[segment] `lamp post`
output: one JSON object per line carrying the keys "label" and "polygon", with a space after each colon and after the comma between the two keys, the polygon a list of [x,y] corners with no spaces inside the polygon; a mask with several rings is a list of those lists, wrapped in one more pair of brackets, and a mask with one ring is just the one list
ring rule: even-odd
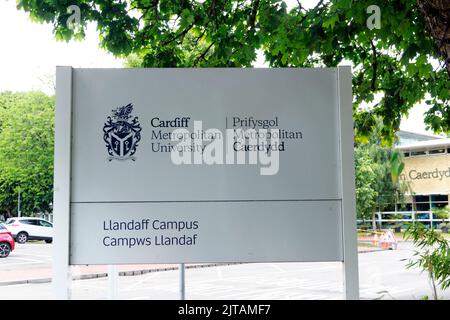
{"label": "lamp post", "polygon": [[19,187],[18,194],[18,217],[21,217],[21,192]]}
{"label": "lamp post", "polygon": [[49,205],[50,211],[50,212],[48,216],[48,220],[52,223],[53,223],[53,204],[51,201]]}

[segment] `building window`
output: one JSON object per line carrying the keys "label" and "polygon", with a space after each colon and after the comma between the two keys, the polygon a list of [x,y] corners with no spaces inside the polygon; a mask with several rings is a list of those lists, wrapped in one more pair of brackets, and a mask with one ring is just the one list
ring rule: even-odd
{"label": "building window", "polygon": [[446,146],[447,147],[436,148],[438,149],[425,150],[405,151],[403,151],[403,156],[406,157],[421,156],[426,155],[445,154],[447,153],[450,154],[450,148]]}
{"label": "building window", "polygon": [[430,217],[429,213],[417,213],[415,216],[416,219],[419,220],[426,220],[430,219]]}
{"label": "building window", "polygon": [[438,194],[440,195],[431,195],[431,201],[434,202],[446,202],[447,204],[448,200],[448,195],[444,195]]}
{"label": "building window", "polygon": [[419,211],[429,211],[430,209],[430,203],[428,202],[417,202],[416,205],[416,210]]}
{"label": "building window", "polygon": [[412,156],[426,155],[426,152],[424,151],[413,151],[410,153],[411,155]]}
{"label": "building window", "polygon": [[414,197],[415,201],[415,210],[418,211],[429,211],[430,209],[430,198],[427,194],[426,196],[422,195],[418,195]]}
{"label": "building window", "polygon": [[449,203],[448,199],[448,195],[436,194],[432,194],[434,195],[418,195],[414,197],[416,205],[416,211],[429,211],[433,209],[434,208],[441,208],[447,206]]}
{"label": "building window", "polygon": [[[391,228],[393,224],[399,222],[393,220],[403,220],[403,223],[413,220],[423,224],[428,228],[432,227],[435,228],[443,221],[432,214],[435,208],[441,208],[449,205],[449,195],[443,194],[433,194],[431,195],[417,195],[407,198],[405,203],[396,203],[395,206],[389,205],[383,211],[379,212],[379,217],[382,227]],[[358,223],[361,223],[360,219]],[[401,214],[402,218],[399,217]]]}
{"label": "building window", "polygon": [[397,211],[401,212],[405,212],[406,210],[406,212],[411,211],[413,210],[412,203],[407,203],[403,204],[399,204],[397,205],[398,209]]}
{"label": "building window", "polygon": [[403,219],[408,220],[408,219],[412,219],[412,213],[405,213],[403,214],[402,215]]}
{"label": "building window", "polygon": [[431,150],[430,149],[428,153],[431,154],[440,154],[445,153],[446,149],[444,148],[440,149],[437,149]]}
{"label": "building window", "polygon": [[446,195],[432,195],[430,196],[431,200],[431,208],[442,208],[448,205],[448,196]]}
{"label": "building window", "polygon": [[386,205],[386,206],[383,211],[388,212],[395,212],[396,210],[395,204],[390,204]]}

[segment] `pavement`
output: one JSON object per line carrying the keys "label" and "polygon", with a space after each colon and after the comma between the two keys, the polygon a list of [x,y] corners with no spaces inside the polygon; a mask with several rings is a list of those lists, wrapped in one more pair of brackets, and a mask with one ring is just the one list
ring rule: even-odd
{"label": "pavement", "polygon": [[[40,283],[51,282],[52,272],[52,244],[47,244],[41,241],[30,241],[24,244],[20,244],[16,243],[16,247],[9,257],[0,260],[0,286],[13,285],[31,283]],[[138,265],[119,265],[117,268],[120,276],[132,276],[161,271],[178,270],[179,264],[140,264]],[[108,273],[108,265],[87,265],[83,266],[72,266],[72,275],[74,280],[80,280],[107,277]],[[187,269],[192,268],[209,267],[219,265],[217,264],[186,264]]]}
{"label": "pavement", "polygon": [[[16,243],[16,248],[7,259],[0,259],[0,286],[31,283],[40,283],[51,282],[52,272],[52,244],[47,244],[42,241],[30,241],[24,244],[20,244]],[[153,272],[178,270],[179,264],[142,264],[138,265],[118,265],[118,271],[120,276],[134,276]],[[107,277],[108,265],[87,265],[85,266],[76,266],[72,267],[73,280],[80,280]],[[186,269],[205,267],[209,267],[229,264],[186,264]],[[358,248],[360,253],[376,251],[381,250],[377,247],[363,246]]]}
{"label": "pavement", "polygon": [[[317,263],[264,263],[221,265],[204,268],[197,266],[186,270],[186,299],[250,299],[343,299],[342,264],[338,262],[319,262]],[[400,242],[397,250],[388,250],[359,253],[360,294],[362,299],[420,299],[424,296],[431,296],[431,288],[426,274],[417,269],[405,269],[406,260],[412,257],[413,249],[412,243]],[[173,269],[163,272],[149,272],[138,275],[118,277],[116,299],[179,299],[179,272]],[[0,299],[53,299],[51,283],[24,283],[0,287]],[[110,299],[109,282],[107,276],[72,282],[72,299]],[[24,250],[21,254],[17,251],[17,259],[4,263],[13,256],[1,260],[0,271],[15,267],[19,270],[25,267],[27,262],[33,265],[33,269],[38,270],[50,262],[48,255],[46,262],[30,255],[35,253],[38,248],[31,243],[26,245],[33,253]],[[83,267],[77,265],[73,270],[76,275],[82,273]],[[439,292],[441,298],[450,299],[450,292]],[[149,268],[149,264],[141,267]],[[129,268],[137,266],[121,266]],[[0,280],[5,280],[1,275]]]}

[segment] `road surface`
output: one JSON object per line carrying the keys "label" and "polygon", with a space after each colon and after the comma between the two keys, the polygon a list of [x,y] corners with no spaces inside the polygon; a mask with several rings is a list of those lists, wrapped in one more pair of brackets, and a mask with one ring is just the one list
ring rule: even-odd
{"label": "road surface", "polygon": [[[186,269],[186,299],[342,299],[343,295],[341,263],[331,262],[321,262],[319,263],[272,263],[244,264],[190,269]],[[360,292],[362,299],[420,299],[426,295],[431,296],[431,289],[427,276],[416,269],[406,269],[404,260],[412,256],[413,248],[411,243],[399,243],[398,250],[381,251],[359,254]],[[164,271],[135,276],[120,276],[118,282],[118,299],[179,299],[179,271]],[[28,249],[17,255],[15,259],[8,258],[0,260],[0,271],[10,268],[27,268],[26,261],[32,268],[51,263],[50,245],[36,243],[28,245]],[[51,283],[36,283],[4,286],[0,287],[0,299],[52,299]],[[72,281],[72,298],[77,299],[108,299],[108,278]],[[443,298],[450,299],[450,292],[440,293]],[[75,275],[79,267],[73,267]]]}

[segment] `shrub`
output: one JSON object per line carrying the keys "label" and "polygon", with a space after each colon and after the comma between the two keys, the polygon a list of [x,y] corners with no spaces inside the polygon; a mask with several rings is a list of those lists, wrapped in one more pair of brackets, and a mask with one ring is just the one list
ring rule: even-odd
{"label": "shrub", "polygon": [[430,230],[420,223],[410,224],[404,236],[412,239],[416,249],[413,255],[413,258],[408,261],[407,268],[417,267],[428,273],[433,289],[433,294],[435,299],[438,299],[436,285],[440,286],[443,291],[450,287],[450,246],[448,241],[440,234],[433,230]]}

